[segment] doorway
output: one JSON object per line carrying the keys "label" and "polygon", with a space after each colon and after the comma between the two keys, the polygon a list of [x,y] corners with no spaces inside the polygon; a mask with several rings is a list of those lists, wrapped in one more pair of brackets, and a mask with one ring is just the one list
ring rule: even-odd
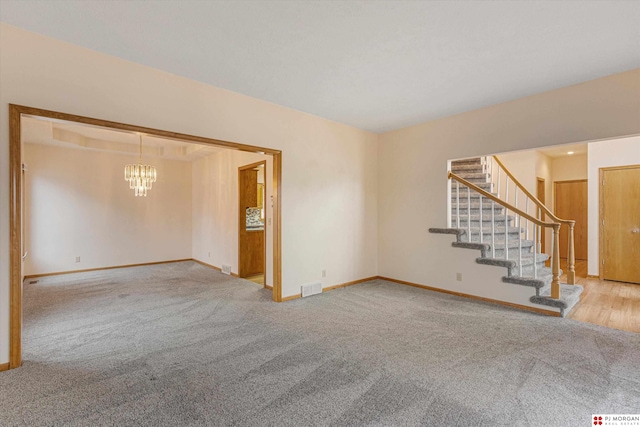
{"label": "doorway", "polygon": [[623,167],[607,168],[600,168],[600,279],[608,280],[632,283],[640,283],[640,220],[640,165]]}
{"label": "doorway", "polygon": [[22,208],[24,184],[22,166],[23,150],[21,141],[22,121],[23,117],[36,117],[77,123],[177,140],[189,143],[202,144],[248,152],[270,155],[273,160],[271,190],[273,258],[272,272],[273,288],[272,299],[277,302],[282,302],[281,235],[281,191],[282,169],[282,152],[279,150],[156,129],[36,108],[9,104],[9,185],[10,189],[9,208],[10,212],[9,219],[9,267],[10,287],[9,296],[10,302],[9,325],[9,369],[19,368],[22,363],[22,318],[23,296],[22,291],[23,277],[23,255],[24,245]]}
{"label": "doorway", "polygon": [[[554,191],[555,196],[554,201],[554,205],[555,215],[560,218],[568,218],[576,221],[574,231],[574,252],[576,260],[587,260],[588,254],[588,209],[587,200],[588,189],[587,180],[572,180],[570,181],[556,181]],[[568,228],[565,226],[560,229],[560,257],[566,260],[568,251]]]}
{"label": "doorway", "polygon": [[238,277],[246,278],[258,284],[265,285],[266,247],[266,239],[267,221],[265,205],[266,193],[266,161],[262,161],[238,167],[238,176],[239,204],[238,209],[239,215],[238,230]]}

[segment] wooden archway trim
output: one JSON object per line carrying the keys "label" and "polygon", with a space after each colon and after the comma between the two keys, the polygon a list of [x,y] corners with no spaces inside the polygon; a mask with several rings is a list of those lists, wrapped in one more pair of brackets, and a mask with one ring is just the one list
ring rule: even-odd
{"label": "wooden archway trim", "polygon": [[10,225],[9,258],[10,280],[9,369],[18,368],[22,363],[22,232],[21,193],[22,181],[21,117],[25,115],[68,121],[114,129],[141,133],[193,143],[203,144],[249,152],[273,155],[273,181],[272,186],[273,201],[272,224],[273,236],[273,301],[282,302],[281,231],[281,200],[282,154],[280,150],[163,130],[93,118],[48,110],[11,104],[9,104],[9,157],[10,186],[9,217]]}

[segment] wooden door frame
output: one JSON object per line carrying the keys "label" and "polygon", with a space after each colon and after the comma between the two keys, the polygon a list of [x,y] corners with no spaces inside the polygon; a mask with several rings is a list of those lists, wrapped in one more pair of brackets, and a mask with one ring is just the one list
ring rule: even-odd
{"label": "wooden door frame", "polygon": [[10,297],[9,342],[9,369],[18,368],[22,363],[22,253],[22,214],[21,210],[22,168],[21,119],[25,115],[68,121],[114,129],[147,134],[192,143],[203,144],[249,152],[273,155],[272,189],[273,201],[273,232],[273,301],[282,302],[281,214],[282,204],[281,200],[282,162],[282,151],[274,149],[209,138],[128,124],[19,105],[9,104],[9,253]]}
{"label": "wooden door frame", "polygon": [[[238,276],[240,277],[241,254],[240,247],[241,227],[242,221],[247,219],[243,215],[243,208],[241,205],[241,198],[240,175],[242,171],[256,168],[261,165],[264,165],[264,191],[263,206],[267,203],[266,199],[267,189],[267,176],[266,172],[267,168],[267,163],[265,159],[261,161],[238,167],[238,246]],[[263,287],[268,288],[266,281],[267,275],[267,256],[266,252],[267,238],[268,210],[264,206],[265,212],[264,225],[264,258],[263,262],[264,268],[264,280]]]}
{"label": "wooden door frame", "polygon": [[598,197],[599,201],[598,203],[599,207],[598,214],[598,225],[599,223],[598,232],[599,236],[598,240],[599,244],[598,256],[599,278],[600,280],[604,280],[604,271],[603,267],[604,251],[604,225],[602,220],[604,212],[603,186],[604,172],[608,171],[640,168],[640,163],[635,165],[631,165],[607,167],[599,168],[598,179],[599,177],[598,186]]}

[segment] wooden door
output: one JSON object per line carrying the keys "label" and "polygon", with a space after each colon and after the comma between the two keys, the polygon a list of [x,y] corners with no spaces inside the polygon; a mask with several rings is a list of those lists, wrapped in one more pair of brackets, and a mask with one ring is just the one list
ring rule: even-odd
{"label": "wooden door", "polygon": [[[567,181],[555,182],[555,215],[562,219],[575,220],[574,236],[575,260],[587,260],[587,243],[588,237],[587,220],[588,216],[587,199],[588,187],[587,180],[577,180],[575,181]],[[562,225],[560,235],[560,258],[567,258],[568,248],[568,226]]]}
{"label": "wooden door", "polygon": [[247,277],[264,274],[265,250],[264,227],[261,230],[257,229],[247,229],[247,208],[256,208],[258,205],[258,185],[256,165],[253,164],[239,168],[239,228],[238,261],[238,273],[239,277]]}
{"label": "wooden door", "polygon": [[601,275],[603,279],[633,283],[640,283],[640,165],[622,168],[601,169],[600,178],[601,189],[600,206],[600,239]]}

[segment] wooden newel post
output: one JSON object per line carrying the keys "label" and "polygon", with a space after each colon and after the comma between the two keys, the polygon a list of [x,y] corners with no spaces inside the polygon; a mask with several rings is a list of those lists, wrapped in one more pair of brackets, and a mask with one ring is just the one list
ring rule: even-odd
{"label": "wooden newel post", "polygon": [[553,254],[551,263],[552,271],[551,296],[552,298],[559,299],[560,297],[560,263],[559,242],[559,238],[560,224],[553,224]]}
{"label": "wooden newel post", "polygon": [[575,285],[575,265],[574,242],[574,230],[575,222],[569,223],[568,238],[568,252],[567,259],[568,265],[567,280],[568,284]]}

